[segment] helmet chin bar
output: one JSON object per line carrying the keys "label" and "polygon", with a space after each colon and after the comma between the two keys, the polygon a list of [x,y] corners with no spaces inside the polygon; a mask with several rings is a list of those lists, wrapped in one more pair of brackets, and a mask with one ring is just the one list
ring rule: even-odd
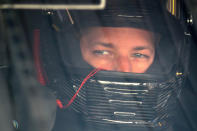
{"label": "helmet chin bar", "polygon": [[[74,102],[72,103],[71,108],[78,112],[81,112],[84,116],[85,120],[91,125],[97,126],[102,125],[108,126],[112,125],[129,126],[143,128],[149,127],[160,128],[169,127],[169,122],[173,115],[173,111],[174,111],[176,107],[176,103],[178,96],[180,92],[183,81],[183,75],[177,75],[175,71],[168,75],[146,74],[141,74],[125,73],[109,71],[100,71],[88,80],[83,86]],[[78,72],[69,76],[70,81],[67,83],[66,92],[57,92],[57,96],[61,101],[65,102],[65,98],[72,97],[75,93],[79,87],[81,83],[85,77],[77,71]]]}

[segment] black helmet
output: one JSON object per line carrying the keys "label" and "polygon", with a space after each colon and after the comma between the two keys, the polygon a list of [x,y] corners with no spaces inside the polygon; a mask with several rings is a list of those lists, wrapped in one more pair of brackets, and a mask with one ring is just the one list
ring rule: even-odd
{"label": "black helmet", "polygon": [[[170,127],[172,117],[176,107],[176,103],[182,87],[187,70],[183,58],[183,49],[185,49],[184,38],[182,27],[176,19],[162,7],[160,1],[144,0],[120,1],[116,0],[112,3],[108,3],[104,10],[92,11],[79,11],[75,10],[71,11],[57,11],[54,24],[55,29],[52,33],[56,33],[50,39],[47,35],[48,42],[45,35],[42,37],[41,46],[41,53],[42,65],[46,74],[47,82],[47,86],[56,94],[58,106],[64,110],[72,110],[81,114],[87,126],[87,130],[117,130],[134,127],[133,128],[140,130],[150,128],[159,129],[165,129]],[[83,60],[79,44],[82,31],[90,27],[99,27],[124,27],[141,29],[150,31],[154,33],[155,37],[159,37],[159,41],[155,46],[155,50],[156,54],[153,63],[145,73],[134,73],[99,70],[93,68],[93,67]],[[60,17],[60,21],[56,19]]]}

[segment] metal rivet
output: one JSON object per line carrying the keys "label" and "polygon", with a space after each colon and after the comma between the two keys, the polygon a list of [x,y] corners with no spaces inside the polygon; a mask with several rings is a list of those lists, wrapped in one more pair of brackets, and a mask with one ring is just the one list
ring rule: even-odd
{"label": "metal rivet", "polygon": [[179,76],[184,74],[181,72],[176,72],[176,76]]}
{"label": "metal rivet", "polygon": [[53,15],[53,12],[52,11],[48,11],[47,14],[49,15]]}

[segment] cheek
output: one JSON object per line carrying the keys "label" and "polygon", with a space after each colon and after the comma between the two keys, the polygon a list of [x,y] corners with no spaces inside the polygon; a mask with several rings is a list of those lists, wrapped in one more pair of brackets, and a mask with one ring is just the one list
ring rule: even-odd
{"label": "cheek", "polygon": [[90,61],[88,63],[92,66],[96,68],[99,68],[107,70],[113,70],[113,61],[104,59],[95,58]]}
{"label": "cheek", "polygon": [[147,70],[149,66],[146,65],[146,63],[136,63],[138,64],[133,63],[132,66],[132,68],[131,72],[136,73],[143,73],[147,71],[145,70]]}
{"label": "cheek", "polygon": [[146,61],[144,60],[145,61],[136,60],[132,62],[131,63],[132,71],[130,72],[137,73],[145,73],[151,65],[153,62],[153,58],[150,59]]}

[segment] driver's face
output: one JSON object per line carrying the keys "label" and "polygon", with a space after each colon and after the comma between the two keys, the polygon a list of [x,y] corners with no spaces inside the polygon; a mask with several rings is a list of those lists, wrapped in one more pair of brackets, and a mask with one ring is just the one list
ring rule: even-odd
{"label": "driver's face", "polygon": [[100,68],[108,70],[118,71],[122,72],[143,73],[148,69],[153,62],[155,54],[154,41],[154,37],[152,33],[141,29],[120,27],[93,27],[88,29],[83,33],[83,34],[80,40],[80,43],[82,55],[85,61],[95,68]]}

